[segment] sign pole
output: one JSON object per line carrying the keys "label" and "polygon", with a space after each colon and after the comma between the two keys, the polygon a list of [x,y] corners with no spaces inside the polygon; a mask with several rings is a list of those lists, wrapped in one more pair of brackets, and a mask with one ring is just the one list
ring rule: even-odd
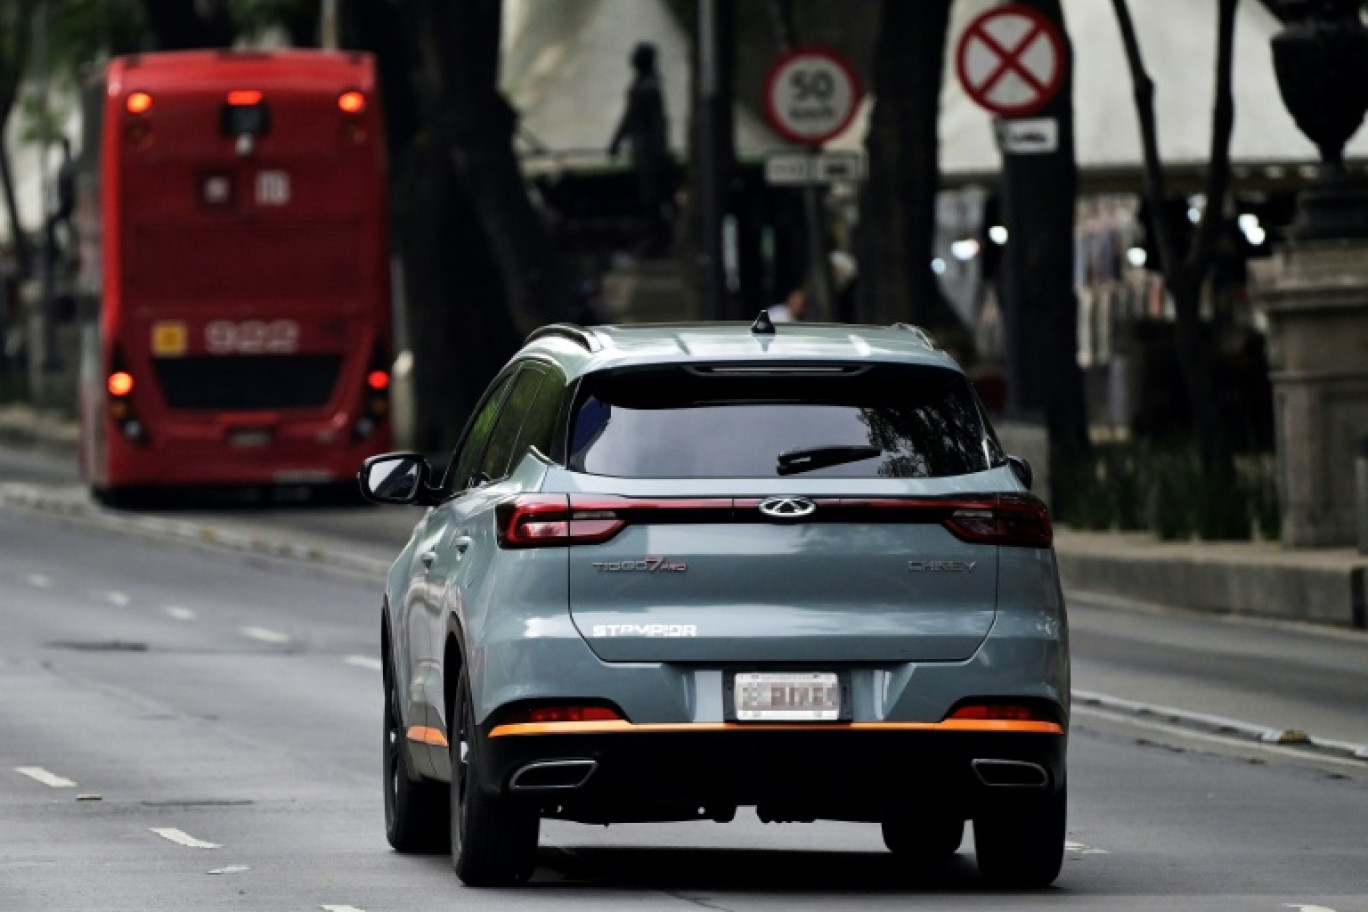
{"label": "sign pole", "polygon": [[[764,100],[768,119],[777,132],[814,155],[819,154],[824,143],[845,129],[854,117],[860,100],[861,88],[853,70],[843,58],[823,48],[788,49],[771,67],[767,77]],[[835,318],[834,297],[824,229],[824,190],[818,181],[808,181],[803,186],[802,195],[808,242],[808,285],[814,299],[809,302],[809,319],[826,322]]]}

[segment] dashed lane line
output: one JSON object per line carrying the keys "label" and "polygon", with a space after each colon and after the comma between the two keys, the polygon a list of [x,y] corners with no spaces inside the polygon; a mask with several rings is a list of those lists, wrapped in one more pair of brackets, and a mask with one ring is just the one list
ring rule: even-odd
{"label": "dashed lane line", "polygon": [[243,635],[266,643],[281,644],[289,642],[291,638],[288,634],[265,628],[250,626],[245,626],[240,628],[239,632]]}
{"label": "dashed lane line", "polygon": [[1066,851],[1073,852],[1082,855],[1091,855],[1098,854],[1102,855],[1111,854],[1106,850],[1075,842],[1066,842],[1065,847]]}
{"label": "dashed lane line", "polygon": [[128,594],[117,591],[105,591],[96,594],[104,600],[118,607],[125,607],[130,604],[131,598]]}
{"label": "dashed lane line", "polygon": [[184,607],[172,605],[163,608],[163,612],[168,616],[175,620],[187,622],[196,620],[196,613],[192,610]]}
{"label": "dashed lane line", "polygon": [[342,660],[347,664],[377,672],[382,670],[382,665],[380,660],[369,656],[349,655]]}
{"label": "dashed lane line", "polygon": [[169,841],[188,848],[205,849],[213,849],[222,848],[221,845],[198,839],[177,828],[150,828],[151,832]]}
{"label": "dashed lane line", "polygon": [[33,766],[14,767],[14,771],[52,788],[76,788],[77,783],[71,780],[53,773],[41,767]]}
{"label": "dashed lane line", "polygon": [[49,577],[41,574],[30,574],[25,577],[26,582],[31,586],[35,588],[46,589],[52,588],[53,584],[53,580]]}
{"label": "dashed lane line", "polygon": [[358,908],[350,905],[324,904],[319,907],[326,912],[364,912],[364,910]]}

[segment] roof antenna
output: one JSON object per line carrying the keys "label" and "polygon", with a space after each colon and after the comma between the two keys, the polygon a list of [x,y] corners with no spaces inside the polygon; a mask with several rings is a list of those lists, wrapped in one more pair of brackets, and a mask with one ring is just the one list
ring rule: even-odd
{"label": "roof antenna", "polygon": [[762,308],[750,329],[751,334],[766,334],[773,335],[776,331],[774,324],[771,320],[767,310]]}

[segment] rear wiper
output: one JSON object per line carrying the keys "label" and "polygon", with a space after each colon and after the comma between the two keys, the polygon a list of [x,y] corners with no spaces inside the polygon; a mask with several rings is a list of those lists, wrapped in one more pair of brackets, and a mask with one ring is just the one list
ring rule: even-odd
{"label": "rear wiper", "polygon": [[879,447],[867,445],[835,445],[791,450],[778,454],[777,473],[781,476],[797,474],[837,465],[873,458],[881,455],[883,451]]}

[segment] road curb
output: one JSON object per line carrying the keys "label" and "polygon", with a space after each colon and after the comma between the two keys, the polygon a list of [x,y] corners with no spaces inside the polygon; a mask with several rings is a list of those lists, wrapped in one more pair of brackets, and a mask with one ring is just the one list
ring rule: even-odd
{"label": "road curb", "polygon": [[1317,737],[1299,729],[1280,729],[1220,716],[1196,712],[1168,706],[1140,702],[1094,692],[1074,690],[1071,695],[1075,704],[1107,710],[1115,714],[1153,720],[1204,733],[1269,745],[1300,748],[1312,752],[1368,762],[1368,745]]}
{"label": "road curb", "polygon": [[203,547],[220,549],[375,580],[383,579],[390,567],[389,562],[352,553],[292,543],[245,532],[238,532],[198,522],[122,514],[46,493],[33,486],[0,483],[0,505],[33,511],[77,521],[86,526],[162,540],[170,540]]}

